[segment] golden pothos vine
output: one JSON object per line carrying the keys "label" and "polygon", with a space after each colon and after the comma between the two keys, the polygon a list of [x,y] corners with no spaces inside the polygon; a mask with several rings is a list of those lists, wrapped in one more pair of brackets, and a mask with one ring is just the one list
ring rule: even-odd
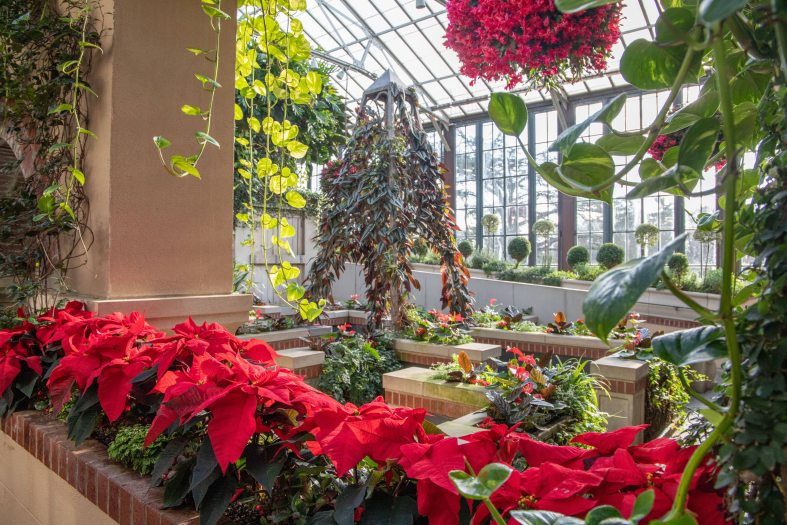
{"label": "golden pothos vine", "polygon": [[[287,119],[288,108],[295,104],[311,104],[322,91],[322,79],[316,71],[302,75],[290,68],[290,61],[306,61],[311,55],[311,48],[303,32],[303,25],[293,14],[306,9],[306,0],[240,0],[237,30],[234,85],[246,110],[236,103],[234,111],[234,120],[246,120],[249,132],[235,137],[235,142],[242,146],[244,154],[238,160],[238,172],[248,187],[248,202],[244,203],[245,211],[237,214],[235,218],[249,229],[249,236],[241,244],[250,247],[250,258],[247,270],[246,290],[254,292],[256,231],[261,230],[264,264],[269,283],[279,298],[298,310],[303,319],[312,320],[321,314],[324,301],[313,302],[304,298],[305,289],[296,281],[301,272],[285,258],[293,255],[289,239],[295,236],[296,230],[282,214],[283,202],[296,209],[305,208],[306,201],[297,189],[304,170],[303,160],[310,148],[298,139],[300,129]],[[161,135],[153,138],[167,172],[174,176],[200,176],[197,166],[208,144],[220,145],[210,134],[215,93],[218,88],[219,48],[222,21],[231,18],[222,8],[221,0],[201,0],[200,6],[207,16],[216,35],[216,47],[210,50],[188,48],[192,53],[203,56],[214,64],[213,79],[195,75],[210,95],[206,110],[186,103],[181,109],[184,113],[204,119],[207,128],[194,134],[200,149],[192,156],[173,155],[166,161],[162,151],[172,143]],[[279,121],[271,115],[275,102],[284,106],[283,117]],[[263,181],[261,198],[255,199],[255,180]],[[262,68],[258,60],[258,53],[267,55]],[[262,210],[255,210],[254,201],[262,202]],[[265,116],[261,121],[255,115],[260,109]]]}

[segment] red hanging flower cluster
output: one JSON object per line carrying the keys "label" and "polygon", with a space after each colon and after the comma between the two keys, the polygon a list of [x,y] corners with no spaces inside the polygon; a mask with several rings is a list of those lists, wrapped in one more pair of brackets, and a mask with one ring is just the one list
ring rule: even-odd
{"label": "red hanging flower cluster", "polygon": [[585,71],[602,72],[613,46],[620,38],[619,26],[621,6],[615,3],[573,14],[563,14],[557,10],[553,0],[449,0],[446,5],[449,22],[445,45],[456,52],[461,63],[461,73],[476,80],[480,78],[489,81],[507,79],[509,89],[526,80],[542,84],[551,80],[564,81],[577,80]]}
{"label": "red hanging flower cluster", "polygon": [[[686,130],[682,130],[670,134],[658,136],[648,150],[648,154],[655,160],[660,161],[663,159],[665,153],[671,148],[679,146],[682,139],[685,134]],[[721,170],[726,164],[726,159],[722,158],[720,161],[713,164],[713,168],[717,171]],[[706,171],[711,168],[709,166]]]}

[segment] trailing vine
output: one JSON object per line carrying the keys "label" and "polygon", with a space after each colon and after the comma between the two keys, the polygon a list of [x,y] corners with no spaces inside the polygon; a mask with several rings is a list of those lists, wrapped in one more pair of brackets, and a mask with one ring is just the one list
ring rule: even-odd
{"label": "trailing vine", "polygon": [[87,226],[88,204],[83,188],[86,181],[83,162],[87,139],[96,137],[88,128],[86,98],[96,96],[86,79],[94,54],[99,51],[101,13],[89,2],[78,0],[63,1],[57,8],[47,2],[25,0],[4,5],[0,10],[0,59],[2,92],[0,96],[0,123],[4,136],[9,139],[19,159],[18,163],[5,169],[22,171],[26,179],[10,195],[0,200],[0,277],[12,278],[11,295],[16,305],[28,307],[34,311],[54,306],[65,286],[63,278],[67,270],[83,260],[93,239]]}
{"label": "trailing vine", "polygon": [[154,143],[158,151],[162,164],[170,175],[178,177],[192,176],[200,180],[201,176],[197,166],[209,144],[219,148],[219,142],[211,136],[213,112],[216,90],[222,86],[217,82],[220,62],[221,26],[222,21],[229,19],[230,15],[222,10],[222,0],[200,0],[200,6],[203,12],[209,17],[211,27],[215,34],[215,45],[213,49],[189,48],[187,50],[197,56],[201,56],[213,65],[213,73],[211,78],[200,74],[195,74],[195,78],[199,81],[203,89],[209,93],[207,109],[185,103],[180,110],[187,115],[202,118],[205,122],[205,130],[195,132],[195,139],[198,146],[197,152],[188,156],[177,154],[171,155],[168,161],[164,157],[163,150],[171,146],[172,142],[160,135],[153,138]]}
{"label": "trailing vine", "polygon": [[363,267],[370,310],[370,326],[379,327],[386,312],[390,312],[394,325],[399,326],[403,316],[404,294],[419,286],[408,259],[413,248],[412,239],[421,237],[442,261],[442,304],[452,312],[467,315],[472,308],[472,299],[467,289],[469,273],[457,248],[454,233],[458,228],[449,210],[442,180],[444,168],[439,165],[419,121],[415,94],[392,82],[378,91],[369,93],[362,102],[355,129],[340,160],[327,166],[322,175],[323,192],[326,196],[316,241],[319,251],[313,262],[308,279],[309,292],[312,297],[330,297],[332,281],[343,272],[347,262],[357,262]]}

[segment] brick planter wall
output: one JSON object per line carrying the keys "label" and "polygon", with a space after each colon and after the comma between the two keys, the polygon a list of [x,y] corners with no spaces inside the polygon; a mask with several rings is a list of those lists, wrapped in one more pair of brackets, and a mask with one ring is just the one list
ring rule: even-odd
{"label": "brick planter wall", "polygon": [[471,335],[477,342],[500,345],[504,349],[508,347],[515,347],[527,354],[536,354],[540,355],[551,353],[556,356],[565,357],[583,358],[589,360],[595,360],[605,357],[609,352],[609,347],[594,337],[570,336],[563,336],[540,333],[522,332],[517,332],[505,330],[484,328],[475,328],[471,331]]}
{"label": "brick planter wall", "polygon": [[[33,456],[51,471],[72,486],[85,498],[113,520],[121,525],[199,525],[199,515],[193,510],[161,510],[164,487],[151,488],[150,479],[141,476],[115,463],[108,458],[105,447],[96,441],[88,440],[78,449],[67,437],[66,425],[51,416],[32,411],[17,412],[0,420],[2,432]],[[66,523],[58,518],[52,523]],[[39,503],[46,505],[46,500],[42,499]]]}

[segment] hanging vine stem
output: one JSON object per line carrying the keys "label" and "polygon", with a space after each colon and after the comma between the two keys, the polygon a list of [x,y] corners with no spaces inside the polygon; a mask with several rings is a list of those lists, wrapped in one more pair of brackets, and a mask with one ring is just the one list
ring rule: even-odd
{"label": "hanging vine stem", "polygon": [[[185,114],[191,116],[198,116],[206,119],[205,131],[198,131],[195,135],[196,141],[200,146],[196,154],[187,157],[182,155],[172,155],[167,163],[164,157],[163,150],[171,146],[172,142],[160,135],[153,138],[153,142],[156,147],[163,166],[171,176],[182,177],[189,175],[199,179],[201,176],[197,166],[209,144],[219,147],[221,146],[210,134],[212,127],[212,119],[216,90],[221,87],[217,82],[220,63],[221,35],[221,21],[230,19],[230,15],[221,10],[221,0],[201,0],[201,8],[210,19],[211,27],[215,33],[215,47],[212,51],[199,48],[188,48],[189,51],[198,56],[205,55],[206,60],[214,62],[213,77],[209,78],[195,73],[197,80],[201,82],[203,89],[210,90],[209,104],[206,110],[186,104],[182,106],[181,111]],[[209,58],[211,53],[215,53],[213,59]]]}
{"label": "hanging vine stem", "polygon": [[720,108],[726,146],[728,168],[724,182],[725,202],[723,261],[723,280],[719,314],[726,339],[732,384],[729,405],[722,419],[707,439],[697,447],[685,467],[675,497],[672,509],[664,521],[682,516],[685,512],[688,493],[694,474],[712,448],[730,429],[738,413],[741,398],[742,372],[741,356],[736,333],[733,304],[733,282],[735,258],[735,225],[737,205],[737,186],[739,170],[734,117],[730,88],[726,80],[729,76],[723,33],[720,28],[712,44],[714,60],[716,67],[716,87],[719,94]]}

